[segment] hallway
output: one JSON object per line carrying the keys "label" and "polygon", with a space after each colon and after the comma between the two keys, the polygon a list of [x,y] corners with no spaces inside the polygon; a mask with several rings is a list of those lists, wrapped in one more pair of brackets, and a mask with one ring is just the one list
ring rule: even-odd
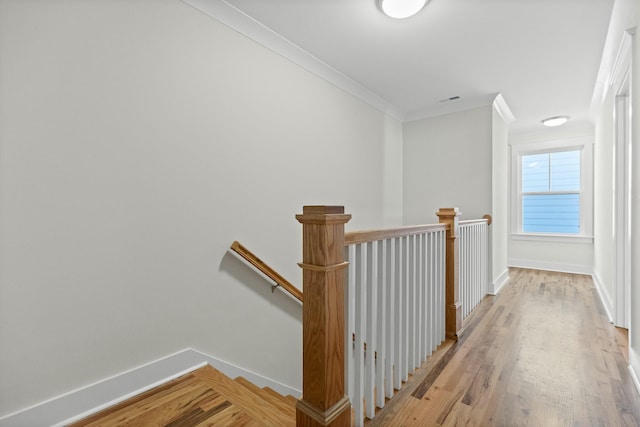
{"label": "hallway", "polygon": [[512,268],[510,272],[510,282],[496,297],[487,296],[466,322],[462,338],[454,345],[446,346],[433,356],[433,369],[417,374],[407,385],[412,398],[393,399],[369,425],[401,426],[462,425],[491,426],[640,426],[640,397],[633,383],[628,367],[627,333],[609,323],[602,307],[592,280],[589,276]]}

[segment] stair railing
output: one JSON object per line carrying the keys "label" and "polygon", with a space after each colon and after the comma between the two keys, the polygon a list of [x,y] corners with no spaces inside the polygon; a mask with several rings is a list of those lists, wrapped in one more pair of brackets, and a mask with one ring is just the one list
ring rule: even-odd
{"label": "stair railing", "polygon": [[276,283],[275,287],[281,287],[299,301],[303,303],[303,295],[301,291],[254,254],[237,241],[234,241],[230,247],[235,252],[244,259]]}
{"label": "stair railing", "polygon": [[462,306],[462,319],[463,321],[480,302],[487,293],[487,287],[489,279],[488,262],[488,254],[489,250],[488,241],[488,226],[490,223],[490,217],[476,220],[460,221],[460,253],[459,258],[460,262],[459,266],[460,286],[460,299]]}
{"label": "stair railing", "polygon": [[446,336],[456,340],[462,324],[459,284],[458,256],[459,252],[459,211],[455,208],[442,209],[437,213],[441,224],[370,232],[344,233],[344,226],[351,218],[341,206],[304,206],[302,215],[296,217],[303,225],[303,290],[307,301],[303,306],[303,395],[297,406],[297,424],[303,426],[337,426],[350,425],[351,404],[347,392],[351,397],[355,414],[354,425],[362,425],[364,417],[373,418],[376,406],[380,407],[407,378],[409,372],[418,367]]}
{"label": "stair railing", "polygon": [[347,390],[354,410],[354,425],[361,426],[365,418],[373,418],[377,408],[384,407],[386,399],[391,399],[412,372],[420,366],[445,338],[445,239],[447,227],[444,223],[366,232],[346,233],[345,238],[349,265],[346,276],[347,337],[355,336],[354,342],[345,341]]}
{"label": "stair railing", "polygon": [[351,218],[341,206],[304,206],[303,214],[295,216],[303,226],[303,256],[300,266],[303,270],[303,288],[302,292],[236,241],[230,246],[233,250],[302,302],[304,293],[303,316],[303,395],[296,407],[296,422],[298,426],[351,426],[352,403],[355,416],[353,426],[363,425],[365,418],[372,418],[383,405],[445,338],[456,339],[462,332],[462,320],[485,294],[488,280],[488,246],[487,227],[492,221],[487,214],[483,220],[459,221],[458,208],[442,208],[437,213],[441,224],[345,233],[344,226]]}

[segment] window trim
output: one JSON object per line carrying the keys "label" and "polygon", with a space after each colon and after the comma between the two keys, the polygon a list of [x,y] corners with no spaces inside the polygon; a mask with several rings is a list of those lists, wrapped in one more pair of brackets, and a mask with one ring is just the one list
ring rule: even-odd
{"label": "window trim", "polygon": [[[511,145],[511,235],[514,240],[526,240],[582,243],[591,243],[593,239],[593,138],[581,136],[575,138],[557,139],[541,142],[530,142]],[[580,232],[576,234],[546,233],[528,232],[522,231],[522,193],[521,189],[522,179],[522,156],[531,154],[564,151],[572,150],[577,149],[581,150],[580,226]]]}

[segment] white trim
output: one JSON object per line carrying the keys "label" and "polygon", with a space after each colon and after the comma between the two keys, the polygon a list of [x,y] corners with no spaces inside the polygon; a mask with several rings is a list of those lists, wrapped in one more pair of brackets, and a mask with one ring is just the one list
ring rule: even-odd
{"label": "white trim", "polygon": [[629,370],[634,383],[639,394],[640,392],[640,356],[635,352],[633,348],[629,347]]}
{"label": "white trim", "polygon": [[621,86],[623,81],[631,66],[631,57],[632,37],[635,33],[635,28],[627,29],[624,33],[623,33],[614,64],[613,63],[611,74],[609,78],[609,85],[617,89]]}
{"label": "white trim", "polygon": [[487,292],[490,295],[497,295],[500,290],[504,287],[509,280],[509,269],[507,268],[491,283]]}
{"label": "white trim", "polygon": [[555,235],[549,234],[523,233],[512,233],[511,236],[512,240],[535,241],[560,242],[563,243],[593,244],[593,236],[569,235],[563,235],[559,234]]}
{"label": "white trim", "polygon": [[625,27],[630,21],[629,17],[633,17],[636,14],[637,2],[631,1],[615,1],[612,10],[605,42],[601,56],[599,69],[591,101],[591,109],[590,107],[591,118],[595,121],[599,115],[608,90],[611,73],[613,69],[622,36],[626,29]]}
{"label": "white trim", "polygon": [[71,422],[112,405],[198,368],[207,364],[201,358],[193,359],[186,349],[179,352],[151,362],[80,388],[0,418],[0,427],[26,427],[52,425],[56,426]]}
{"label": "white trim", "polygon": [[508,105],[500,93],[494,98],[493,105],[498,113],[500,115],[507,125],[511,124],[515,119],[515,117],[512,112]]}
{"label": "white trim", "polygon": [[495,99],[498,93],[491,93],[491,94],[470,98],[466,98],[428,108],[415,112],[406,115],[404,121],[413,121],[455,113],[474,109],[486,106],[491,106]]}
{"label": "white trim", "polygon": [[578,274],[592,275],[592,267],[588,265],[570,264],[531,260],[508,258],[508,267],[528,268],[527,269],[543,270]]}
{"label": "white trim", "polygon": [[594,271],[591,275],[595,285],[598,294],[607,315],[609,322],[613,324],[613,318],[612,314],[614,310],[613,300],[611,296],[603,285],[597,273]]}
{"label": "white trim", "polygon": [[[538,236],[538,240],[549,240],[544,234],[522,233],[521,194],[521,157],[527,154],[551,152],[562,150],[577,149],[581,150],[580,219],[580,234],[571,235],[571,241],[577,243],[579,238],[588,239],[585,243],[591,243],[593,231],[593,136],[579,136],[570,138],[557,138],[536,142],[530,141],[511,144],[510,174],[510,188],[511,234],[514,239],[526,240],[522,237],[515,236],[527,236],[527,240],[536,240],[532,236]],[[565,238],[569,235],[558,235],[558,238]]]}
{"label": "white trim", "polygon": [[241,376],[261,387],[267,386],[284,395],[301,396],[301,391],[269,379],[253,372],[241,368],[193,349],[189,348],[89,385],[72,391],[0,418],[0,427],[63,426],[88,416],[195,370],[208,364],[215,367],[226,375],[232,378]]}
{"label": "white trim", "polygon": [[630,220],[631,192],[631,167],[630,163],[631,147],[631,116],[631,63],[633,35],[636,29],[628,29],[623,35],[610,77],[609,84],[615,95],[614,114],[614,144],[615,148],[614,167],[615,176],[614,204],[615,210],[614,225],[615,263],[613,311],[615,325],[621,327],[628,328],[630,324],[631,252]]}
{"label": "white trim", "polygon": [[389,102],[309,53],[243,12],[223,0],[181,0],[185,3],[254,41],[321,78],[377,109],[400,121],[405,120],[405,114],[398,108]]}
{"label": "white trim", "polygon": [[204,359],[207,363],[231,378],[235,378],[241,376],[247,380],[260,387],[268,387],[283,395],[291,395],[295,397],[298,397],[302,395],[301,389],[295,388],[268,378],[262,375],[230,363],[223,360],[204,353],[196,349],[188,349],[197,354]]}

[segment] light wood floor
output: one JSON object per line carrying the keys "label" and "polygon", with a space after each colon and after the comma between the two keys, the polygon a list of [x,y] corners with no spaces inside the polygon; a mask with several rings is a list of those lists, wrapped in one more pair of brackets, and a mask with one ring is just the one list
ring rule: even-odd
{"label": "light wood floor", "polygon": [[[366,421],[369,426],[523,426],[542,427],[565,426],[640,426],[640,397],[633,384],[629,373],[626,332],[609,324],[598,299],[592,280],[587,276],[519,269],[511,269],[510,282],[496,297],[486,297],[466,321],[464,333],[458,342],[446,341],[373,420]],[[81,421],[72,426],[293,426],[295,422],[295,398],[278,396],[271,390],[261,390],[242,379],[231,380],[208,366]]]}
{"label": "light wood floor", "polygon": [[206,366],[195,371],[70,425],[69,427],[133,427],[164,426],[177,427],[208,426],[253,427],[278,426],[295,427],[295,398],[282,396],[268,388],[259,388],[241,377],[232,380],[210,366]]}
{"label": "light wood floor", "polygon": [[510,282],[497,297],[486,297],[465,324],[465,332],[457,343],[446,343],[427,364],[427,368],[415,375],[404,390],[389,403],[369,425],[376,426],[546,426],[640,426],[640,396],[634,386],[628,368],[627,332],[609,325],[590,276],[520,269],[510,269]]}

